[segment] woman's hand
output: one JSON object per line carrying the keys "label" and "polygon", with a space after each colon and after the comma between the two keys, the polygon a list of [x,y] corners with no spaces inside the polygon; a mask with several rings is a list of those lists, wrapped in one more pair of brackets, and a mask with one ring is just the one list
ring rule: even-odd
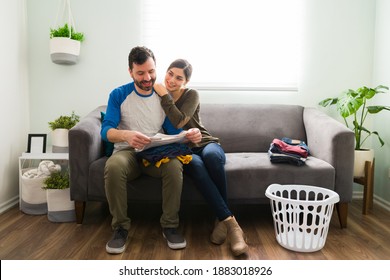
{"label": "woman's hand", "polygon": [[166,88],[163,84],[159,83],[154,84],[154,88],[153,86],[155,92],[161,97],[168,94],[168,92]]}
{"label": "woman's hand", "polygon": [[186,138],[193,143],[199,143],[201,141],[202,137],[202,135],[199,129],[197,128],[192,128],[188,130],[186,134]]}

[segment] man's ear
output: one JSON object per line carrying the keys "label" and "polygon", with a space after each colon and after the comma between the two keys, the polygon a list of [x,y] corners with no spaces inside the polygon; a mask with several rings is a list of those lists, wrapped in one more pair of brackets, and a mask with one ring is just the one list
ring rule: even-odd
{"label": "man's ear", "polygon": [[132,71],[129,66],[128,71],[130,75],[132,79],[133,77]]}

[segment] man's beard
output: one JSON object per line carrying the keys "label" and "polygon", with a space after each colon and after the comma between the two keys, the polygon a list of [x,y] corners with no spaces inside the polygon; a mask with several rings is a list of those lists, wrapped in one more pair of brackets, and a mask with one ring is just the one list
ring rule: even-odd
{"label": "man's beard", "polygon": [[[134,83],[142,90],[147,91],[151,91],[155,82],[156,79],[151,78],[150,81],[141,80],[143,81],[134,80]],[[149,85],[145,85],[146,82]]]}

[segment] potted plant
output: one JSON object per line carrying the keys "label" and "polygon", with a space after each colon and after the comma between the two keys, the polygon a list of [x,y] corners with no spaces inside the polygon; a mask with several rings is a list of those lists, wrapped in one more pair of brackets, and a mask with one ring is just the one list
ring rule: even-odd
{"label": "potted plant", "polygon": [[69,179],[69,175],[68,171],[64,172],[58,171],[56,172],[52,172],[49,177],[44,180],[44,185],[42,188],[46,190],[47,202],[47,210],[48,219],[53,222],[68,222],[75,221],[75,206],[74,201],[71,201],[70,196]]}
{"label": "potted plant", "polygon": [[70,129],[78,123],[80,119],[80,116],[76,115],[74,111],[73,110],[71,115],[62,115],[53,121],[49,122],[49,126],[52,131],[52,143],[53,149],[57,149],[57,147],[61,147],[66,149],[62,149],[63,151],[67,151],[68,145],[68,137],[69,129]]}
{"label": "potted plant", "polygon": [[366,127],[364,126],[368,114],[376,114],[384,110],[390,111],[390,106],[367,105],[367,101],[380,93],[385,93],[389,88],[386,86],[380,85],[374,88],[370,88],[365,86],[361,87],[356,90],[349,89],[349,90],[343,92],[339,97],[333,98],[327,98],[319,102],[319,105],[325,107],[335,105],[337,110],[347,126],[353,130],[355,135],[355,164],[354,177],[364,177],[364,164],[367,160],[373,162],[374,154],[372,149],[364,149],[363,145],[368,138],[375,135],[382,147],[385,143],[377,131],[371,131]]}
{"label": "potted plant", "polygon": [[80,32],[75,32],[74,28],[66,23],[64,25],[55,29],[50,29],[50,52],[51,58],[54,63],[61,64],[69,64],[69,65],[77,63],[80,52],[81,42],[85,41],[84,40],[84,34]]}

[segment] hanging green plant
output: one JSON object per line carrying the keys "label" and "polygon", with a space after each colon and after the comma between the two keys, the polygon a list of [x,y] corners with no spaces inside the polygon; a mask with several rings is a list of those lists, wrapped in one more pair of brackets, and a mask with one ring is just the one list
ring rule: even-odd
{"label": "hanging green plant", "polygon": [[84,41],[84,34],[80,32],[75,32],[74,28],[71,26],[70,30],[69,27],[67,23],[65,25],[56,29],[50,29],[50,37],[51,39],[55,37],[63,37],[68,38],[82,42]]}
{"label": "hanging green plant", "polygon": [[84,40],[84,34],[76,31],[75,23],[74,22],[70,5],[70,0],[63,0],[63,17],[68,20],[64,25],[58,24],[59,16],[61,14],[60,9],[57,15],[57,23],[58,29],[50,28],[50,55],[53,62],[57,64],[72,65],[77,63],[79,58],[80,52],[81,44]]}

